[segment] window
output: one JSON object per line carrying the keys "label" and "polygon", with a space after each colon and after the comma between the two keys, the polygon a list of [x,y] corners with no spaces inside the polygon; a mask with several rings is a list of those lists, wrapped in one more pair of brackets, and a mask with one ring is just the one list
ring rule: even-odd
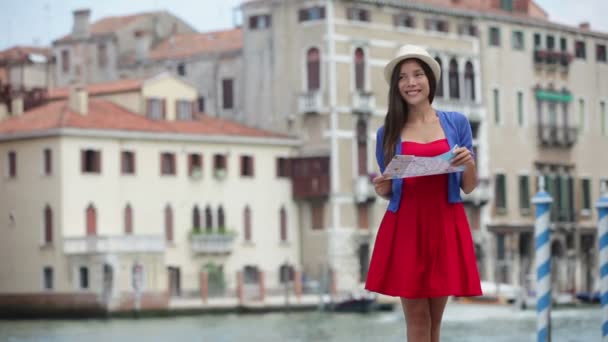
{"label": "window", "polygon": [[288,241],[287,220],[287,215],[286,211],[284,207],[280,208],[279,217],[280,237],[280,241],[284,242]]}
{"label": "window", "polygon": [[475,75],[472,63],[469,60],[465,65],[464,83],[465,89],[465,99],[470,101],[474,101],[475,99]]}
{"label": "window", "polygon": [[107,66],[108,62],[108,54],[107,47],[105,43],[101,43],[97,45],[98,52],[97,50],[98,62],[98,67],[100,68],[104,68]]}
{"label": "window", "polygon": [[82,173],[101,173],[101,152],[97,150],[87,149],[81,151],[81,169]]}
{"label": "window", "polygon": [[243,216],[244,224],[244,232],[243,236],[245,241],[250,242],[252,238],[251,225],[251,211],[249,207],[250,206],[246,206],[244,210],[244,218]]}
{"label": "window", "polygon": [[541,39],[541,35],[539,33],[535,33],[534,36],[534,46],[535,50],[541,49],[542,42]]}
{"label": "window", "polygon": [[47,244],[52,244],[53,242],[53,219],[52,210],[49,205],[46,205],[45,209],[44,210],[44,243]]}
{"label": "window", "polygon": [[272,27],[271,26],[271,17],[268,13],[263,15],[258,15],[250,16],[249,19],[249,29],[254,30],[264,29]]}
{"label": "window", "polygon": [[176,116],[177,120],[184,121],[189,121],[193,120],[193,103],[187,100],[177,100],[176,103]]}
{"label": "window", "polygon": [[220,170],[226,170],[227,168],[227,163],[226,156],[222,154],[215,154],[214,157],[214,169],[215,171]]}
{"label": "window", "polygon": [[522,31],[513,31],[512,40],[512,46],[514,50],[524,50],[524,36]]}
{"label": "window", "polygon": [[495,177],[495,206],[497,214],[502,214],[506,212],[506,203],[507,205],[506,198],[506,176],[503,174],[496,174]]}
{"label": "window", "polygon": [[225,219],[224,210],[222,206],[219,206],[217,216],[218,214],[218,231],[221,233],[225,232],[226,227],[225,224]]}
{"label": "window", "polygon": [[[438,97],[443,97],[443,77],[439,77],[439,82],[436,88],[435,96]],[[435,57],[435,59],[438,63],[440,67],[440,70],[443,70],[442,62],[440,58],[439,57]]]}
{"label": "window", "polygon": [[186,76],[186,65],[183,63],[179,63],[177,66],[177,74],[180,76]]}
{"label": "window", "polygon": [[608,135],[608,119],[606,109],[606,104],[604,101],[600,101],[600,117],[601,125],[600,130],[601,128],[601,134],[604,136]]}
{"label": "window", "polygon": [[242,177],[253,177],[254,175],[254,160],[253,156],[241,156],[240,163],[241,173],[240,173]]}
{"label": "window", "polygon": [[501,0],[501,9],[502,9],[506,11],[513,11],[513,0]]}
{"label": "window", "polygon": [[156,120],[161,120],[165,118],[165,100],[156,98],[147,98],[146,101],[146,114],[149,119]]}
{"label": "window", "polygon": [[231,79],[223,79],[222,82],[222,87],[223,105],[223,109],[232,109],[233,107],[233,80]]}
{"label": "window", "polygon": [[289,162],[289,158],[278,157],[276,159],[277,173],[277,177],[280,178],[286,178],[290,176]]}
{"label": "window", "polygon": [[202,154],[192,153],[188,155],[188,175],[193,178],[200,178],[202,175]]}
{"label": "window", "polygon": [[459,89],[459,78],[458,65],[455,59],[451,59],[449,66],[449,97],[452,99],[456,99],[460,98]]}
{"label": "window", "polygon": [[173,216],[173,211],[170,205],[169,204],[165,207],[164,212],[164,219],[165,233],[165,237],[167,242],[172,242],[174,241],[174,237]]}
{"label": "window", "polygon": [[500,46],[500,29],[497,27],[490,27],[489,44],[491,46]]}
{"label": "window", "polygon": [[313,47],[308,50],[306,58],[307,62],[307,89],[310,91],[314,91],[320,89],[320,53],[318,48]]}
{"label": "window", "polygon": [[124,174],[135,174],[135,152],[131,151],[122,151],[121,154],[121,173]]}
{"label": "window", "polygon": [[523,98],[523,92],[519,91],[517,93],[517,120],[519,127],[523,127],[524,123],[524,117]]}
{"label": "window", "polygon": [[458,33],[461,35],[465,35],[473,37],[476,37],[478,34],[478,30],[476,25],[472,22],[462,22],[458,27]]}
{"label": "window", "polygon": [[568,51],[567,50],[567,42],[566,38],[562,38],[564,37],[560,38],[560,48],[562,52]]}
{"label": "window", "polygon": [[11,151],[9,152],[8,153],[8,176],[11,178],[15,178],[17,175],[17,156],[16,152],[12,151]]}
{"label": "window", "polygon": [[586,59],[586,46],[584,41],[575,41],[575,57],[581,59]]}
{"label": "window", "polygon": [[582,180],[581,178],[582,198],[582,205],[581,207],[584,213],[585,214],[589,215],[591,212],[591,180],[587,178],[583,178]]}
{"label": "window", "polygon": [[52,290],[54,286],[53,281],[53,268],[49,266],[45,266],[43,269],[43,289],[46,290]]}
{"label": "window", "polygon": [[586,124],[585,106],[585,102],[584,99],[579,99],[579,132],[583,132],[585,130]]}
{"label": "window", "polygon": [[197,100],[198,108],[198,112],[203,113],[205,112],[205,97],[201,96],[199,96]]}
{"label": "window", "polygon": [[91,204],[87,207],[86,212],[86,235],[89,236],[93,236],[97,235],[96,223],[97,221],[96,208]]}
{"label": "window", "polygon": [[313,6],[315,7],[304,8],[299,10],[298,15],[299,22],[311,21],[320,20],[325,18],[325,7],[321,6]]}
{"label": "window", "polygon": [[555,37],[551,35],[547,35],[546,37],[547,49],[550,50],[554,50],[555,48]]}
{"label": "window", "polygon": [[314,230],[320,230],[324,229],[324,204],[322,203],[313,203],[311,204],[312,228]]}
{"label": "window", "polygon": [[596,61],[601,62],[605,62],[607,61],[606,54],[606,45],[598,44],[596,46]]}
{"label": "window", "polygon": [[132,234],[133,232],[133,215],[132,208],[130,204],[127,204],[124,210],[124,233],[127,234]]}
{"label": "window", "polygon": [[176,175],[176,168],[175,155],[174,153],[164,152],[166,153],[161,153],[161,175]]}
{"label": "window", "polygon": [[82,265],[79,269],[79,281],[80,289],[88,289],[89,287],[89,271],[87,267],[83,266]]}
{"label": "window", "polygon": [[427,31],[443,32],[445,33],[449,32],[449,24],[447,20],[431,18],[427,18],[426,20],[425,18],[425,27]]}
{"label": "window", "polygon": [[498,89],[494,89],[493,91],[494,109],[494,114],[495,124],[501,124],[502,120],[501,119],[500,109],[499,96],[499,91]]}
{"label": "window", "polygon": [[356,124],[357,144],[358,173],[358,175],[368,175],[367,168],[367,122],[363,119],[359,119]]}
{"label": "window", "polygon": [[210,207],[208,205],[205,209],[205,229],[207,233],[211,233],[213,228],[213,224],[212,211]]}
{"label": "window", "polygon": [[63,73],[69,73],[70,69],[70,57],[69,50],[66,49],[61,51],[61,64]]}
{"label": "window", "polygon": [[200,215],[200,211],[198,207],[198,206],[195,205],[192,212],[192,227],[195,232],[200,232],[201,224]]}
{"label": "window", "polygon": [[519,175],[519,203],[520,211],[522,215],[528,215],[530,212],[530,195],[529,180],[529,176],[525,175]]}
{"label": "window", "polygon": [[411,15],[406,13],[399,13],[401,14],[396,14],[393,16],[394,26],[397,27],[403,27],[414,28],[415,26],[415,20],[414,16]]}
{"label": "window", "polygon": [[368,22],[371,21],[370,14],[369,10],[358,8],[351,8],[353,7],[345,9],[347,10],[346,15],[348,20],[364,22]]}
{"label": "window", "polygon": [[51,149],[46,148],[48,149],[44,149],[43,153],[44,169],[44,174],[47,175],[51,175],[52,173],[52,153]]}
{"label": "window", "polygon": [[365,87],[365,56],[364,52],[362,48],[357,48],[354,53],[355,78],[355,89],[360,92],[364,91]]}

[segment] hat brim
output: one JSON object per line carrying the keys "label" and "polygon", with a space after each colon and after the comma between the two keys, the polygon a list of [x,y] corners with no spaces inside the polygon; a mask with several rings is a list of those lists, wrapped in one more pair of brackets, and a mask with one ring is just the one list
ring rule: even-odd
{"label": "hat brim", "polygon": [[436,82],[438,85],[440,80],[441,74],[441,68],[439,64],[436,60],[431,57],[427,55],[415,53],[410,53],[403,55],[399,56],[390,61],[384,68],[384,76],[386,81],[390,86],[391,78],[394,69],[398,64],[404,60],[414,58],[420,60],[429,66],[435,77]]}

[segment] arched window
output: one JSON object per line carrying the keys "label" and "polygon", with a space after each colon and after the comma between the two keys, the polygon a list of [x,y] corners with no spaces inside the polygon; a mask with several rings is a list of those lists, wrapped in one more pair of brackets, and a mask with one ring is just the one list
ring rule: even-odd
{"label": "arched window", "polygon": [[449,69],[449,97],[453,99],[457,99],[460,97],[459,90],[459,80],[458,65],[455,59],[450,60]]}
{"label": "arched window", "polygon": [[192,226],[195,231],[199,232],[201,227],[200,220],[200,211],[197,205],[194,206],[192,213]]}
{"label": "arched window", "polygon": [[307,90],[312,91],[320,89],[320,53],[318,48],[313,47],[308,50],[306,58],[307,62]]}
{"label": "arched window", "polygon": [[472,101],[476,100],[475,99],[475,76],[473,67],[472,62],[468,61],[465,65],[465,72],[464,77],[465,85],[465,99]]}
{"label": "arched window", "polygon": [[86,234],[89,236],[93,236],[97,235],[97,231],[96,227],[97,219],[96,211],[95,207],[91,204],[87,207],[86,212]]}
{"label": "arched window", "polygon": [[205,226],[206,232],[210,233],[212,230],[213,221],[212,216],[212,211],[210,207],[208,205],[205,209]]}
{"label": "arched window", "polygon": [[49,205],[46,205],[46,206],[44,210],[44,242],[47,244],[51,244],[53,241],[53,227],[52,210]]}
{"label": "arched window", "polygon": [[285,243],[288,239],[287,222],[287,215],[286,211],[284,207],[283,206],[280,210],[279,216],[280,230],[280,240]]}
{"label": "arched window", "polygon": [[250,206],[246,206],[244,210],[244,214],[243,218],[244,224],[244,231],[243,233],[245,242],[246,241],[251,241],[251,211],[249,207]]}
{"label": "arched window", "polygon": [[[436,88],[435,97],[443,97],[443,77],[440,77],[438,81],[438,84]],[[438,63],[440,67],[440,70],[443,70],[443,68],[441,60],[439,57],[435,57],[435,59]]]}
{"label": "arched window", "polygon": [[362,48],[357,48],[354,53],[355,77],[355,89],[358,91],[365,91],[365,56],[364,52]]}
{"label": "arched window", "polygon": [[171,242],[175,241],[174,240],[173,221],[173,212],[171,206],[168,204],[165,208],[164,213],[165,229],[165,233],[166,241]]}
{"label": "arched window", "polygon": [[133,232],[133,225],[132,208],[130,204],[127,204],[127,205],[124,210],[124,230],[125,234],[132,234]]}

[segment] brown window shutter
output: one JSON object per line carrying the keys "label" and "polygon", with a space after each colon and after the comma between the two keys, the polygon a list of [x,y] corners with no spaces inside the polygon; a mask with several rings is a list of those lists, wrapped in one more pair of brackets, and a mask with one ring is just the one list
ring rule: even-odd
{"label": "brown window shutter", "polygon": [[191,102],[192,118],[190,119],[195,120],[198,113],[197,102],[198,101],[193,101]]}
{"label": "brown window shutter", "polygon": [[243,176],[246,174],[245,165],[245,158],[246,157],[242,156],[240,158],[240,175]]}
{"label": "brown window shutter", "polygon": [[96,151],[95,156],[96,172],[101,173],[102,164],[101,153],[103,152],[99,151]]}
{"label": "brown window shutter", "polygon": [[131,163],[132,161],[132,172],[135,176],[136,172],[136,153],[134,150],[131,154],[132,158]]}
{"label": "brown window shutter", "polygon": [[174,115],[174,120],[177,121],[182,119],[182,117],[180,117],[179,108],[180,100],[176,100],[175,102]]}
{"label": "brown window shutter", "polygon": [[250,159],[250,169],[251,177],[254,177],[255,176],[255,172],[254,168],[255,162],[254,156],[251,156]]}
{"label": "brown window shutter", "polygon": [[154,100],[148,98],[148,99],[145,100],[144,107],[144,112],[146,117],[151,118],[152,105],[152,101]]}
{"label": "brown window shutter", "polygon": [[188,175],[192,175],[193,164],[193,160],[194,156],[193,154],[189,154],[188,157]]}
{"label": "brown window shutter", "polygon": [[175,154],[171,154],[171,164],[172,174],[175,175],[177,174],[176,165],[176,158]]}
{"label": "brown window shutter", "polygon": [[160,155],[159,161],[160,159],[159,167],[160,165],[160,175],[163,175],[163,169],[164,155],[162,152]]}
{"label": "brown window shutter", "polygon": [[83,174],[86,170],[86,152],[85,150],[81,150],[81,171]]}
{"label": "brown window shutter", "polygon": [[166,114],[167,110],[166,105],[167,107],[166,100],[167,99],[162,99],[161,102],[161,115],[163,120],[166,120]]}

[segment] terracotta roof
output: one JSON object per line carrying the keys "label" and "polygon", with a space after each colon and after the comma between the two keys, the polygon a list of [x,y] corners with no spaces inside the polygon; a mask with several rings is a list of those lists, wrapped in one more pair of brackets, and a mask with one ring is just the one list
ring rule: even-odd
{"label": "terracotta roof", "polygon": [[[91,35],[100,35],[112,33],[130,24],[138,19],[147,17],[157,15],[162,12],[146,12],[131,15],[121,16],[115,16],[102,18],[98,20],[91,24],[90,29]],[[71,39],[73,35],[69,34],[56,40],[56,42],[67,41]]]}
{"label": "terracotta roof", "polygon": [[156,121],[130,111],[125,108],[108,101],[99,99],[89,99],[89,110],[87,115],[81,115],[69,109],[67,101],[58,101],[49,103],[26,112],[20,115],[0,121],[0,136],[10,134],[42,132],[53,129],[64,128],[70,128],[123,131],[170,133],[201,135],[217,135],[245,137],[288,138],[288,136],[247,126],[228,120],[210,117],[206,115],[199,115],[194,121]]}
{"label": "terracotta roof", "polygon": [[[115,81],[91,84],[87,85],[87,91],[89,95],[99,95],[104,94],[126,92],[140,89],[144,81],[135,79],[124,79]],[[58,99],[67,98],[69,94],[69,87],[65,87],[61,88],[49,88],[47,96],[50,99]]]}
{"label": "terracotta roof", "polygon": [[155,60],[177,58],[184,58],[199,54],[214,52],[234,51],[242,48],[242,30],[239,28],[227,30],[201,33],[186,33],[173,35],[160,43],[150,51],[149,58]]}
{"label": "terracotta roof", "polygon": [[0,51],[0,63],[19,62],[26,61],[30,54],[39,54],[44,56],[48,58],[51,56],[51,51],[49,48],[29,46],[15,46],[5,50]]}

